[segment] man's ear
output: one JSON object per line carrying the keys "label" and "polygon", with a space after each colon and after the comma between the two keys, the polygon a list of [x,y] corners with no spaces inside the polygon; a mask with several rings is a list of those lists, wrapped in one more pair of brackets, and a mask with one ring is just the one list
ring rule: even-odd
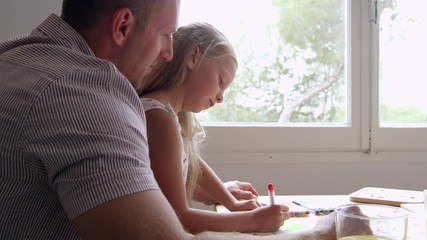
{"label": "man's ear", "polygon": [[187,57],[187,66],[189,69],[193,69],[196,65],[198,62],[200,58],[200,50],[199,46],[194,46],[193,48]]}
{"label": "man's ear", "polygon": [[136,20],[133,14],[130,9],[126,8],[120,8],[115,11],[111,20],[112,24],[111,25],[111,33],[114,43],[120,46],[124,44],[125,40],[128,38],[132,28],[136,27]]}

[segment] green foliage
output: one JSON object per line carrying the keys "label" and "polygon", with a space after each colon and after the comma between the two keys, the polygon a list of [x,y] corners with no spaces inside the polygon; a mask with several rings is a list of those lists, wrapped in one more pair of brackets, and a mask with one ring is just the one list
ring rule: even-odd
{"label": "green foliage", "polygon": [[[292,107],[293,112],[287,121],[296,122],[344,122],[346,117],[345,92],[345,80],[343,74],[334,76],[336,67],[344,64],[344,58],[345,46],[343,0],[273,0],[273,5],[278,8],[279,16],[277,23],[269,27],[272,33],[277,32],[280,40],[272,60],[266,65],[259,64],[262,59],[255,58],[251,48],[240,48],[244,43],[245,39],[244,32],[237,50],[240,56],[239,71],[237,77],[226,94],[225,102],[212,109],[200,120],[235,122],[277,122],[286,107]],[[318,93],[301,102],[296,102],[300,96],[317,88],[321,83],[329,80],[334,77],[339,78],[337,82],[325,89],[319,89]],[[290,92],[283,91],[283,85],[289,84],[285,81],[292,81]],[[289,102],[291,106],[285,104]]]}
{"label": "green foliage", "polygon": [[[272,0],[272,4],[278,9],[278,21],[269,27],[271,39],[264,43],[275,47],[272,55],[267,53],[260,58],[255,55],[255,50],[264,46],[248,46],[246,42],[247,37],[243,31],[238,43],[233,43],[239,56],[239,70],[236,77],[229,90],[226,91],[224,103],[220,104],[200,115],[200,121],[217,122],[252,122],[265,123],[278,122],[285,112],[291,112],[283,122],[306,123],[343,123],[347,121],[347,89],[348,85],[344,72],[337,72],[340,66],[345,66],[346,45],[345,36],[346,8],[343,0]],[[397,109],[391,109],[386,106],[381,106],[381,119],[387,122],[427,122],[426,114],[418,109],[408,106]],[[395,1],[379,0],[380,14],[385,8],[395,8]],[[332,82],[326,87],[320,87],[323,83]],[[308,95],[311,91],[315,94]]]}
{"label": "green foliage", "polygon": [[[278,29],[281,37],[281,46],[278,52],[278,58],[282,57],[291,61],[302,57],[304,61],[305,71],[302,76],[297,76],[288,73],[294,71],[291,69],[286,69],[286,61],[277,61],[273,68],[283,70],[279,73],[289,79],[296,79],[298,83],[293,86],[292,93],[299,96],[314,89],[322,83],[327,81],[331,78],[338,76],[339,80],[327,89],[318,93],[301,103],[294,109],[289,122],[342,122],[346,119],[344,114],[334,114],[340,112],[345,112],[347,106],[343,105],[346,91],[343,87],[346,83],[343,74],[334,77],[334,70],[339,66],[344,64],[345,42],[344,28],[345,21],[344,16],[343,1],[339,0],[325,0],[321,1],[303,0],[274,0],[273,3],[279,10],[279,20],[275,27]],[[315,109],[322,109],[320,113],[315,113]],[[272,68],[265,68],[266,73],[272,69]],[[328,102],[330,106],[325,108]],[[342,104],[334,104],[338,102]]]}
{"label": "green foliage", "polygon": [[284,43],[292,45],[295,49],[311,49],[317,55],[308,61],[313,63],[318,62],[324,64],[334,65],[343,61],[344,39],[344,23],[345,25],[343,0],[273,0],[273,3],[279,10],[280,17],[277,26]]}
{"label": "green foliage", "polygon": [[411,124],[414,123],[427,123],[427,113],[426,113],[416,105],[407,105],[394,108],[386,105],[380,105],[380,122],[385,123]]}

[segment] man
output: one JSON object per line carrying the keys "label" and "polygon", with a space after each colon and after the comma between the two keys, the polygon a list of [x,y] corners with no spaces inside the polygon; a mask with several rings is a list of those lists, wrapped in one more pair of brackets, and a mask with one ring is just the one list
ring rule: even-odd
{"label": "man", "polygon": [[[158,59],[170,60],[172,56],[172,33],[176,30],[180,0],[64,0],[61,18],[52,14],[29,35],[18,37],[0,44],[0,235],[0,239],[245,239],[257,239],[261,237],[227,233],[203,233],[194,237],[185,232],[173,210],[159,189],[149,165],[144,113],[135,90],[141,85],[142,79]],[[332,216],[324,220],[313,231],[268,239],[335,239]]]}

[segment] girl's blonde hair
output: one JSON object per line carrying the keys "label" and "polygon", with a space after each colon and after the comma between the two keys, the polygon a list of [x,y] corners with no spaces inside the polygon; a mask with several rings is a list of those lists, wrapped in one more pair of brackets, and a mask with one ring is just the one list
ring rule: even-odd
{"label": "girl's blonde hair", "polygon": [[[184,82],[187,70],[186,65],[187,59],[191,53],[194,47],[198,47],[203,58],[220,58],[226,56],[231,56],[237,64],[237,59],[233,47],[224,35],[214,27],[207,23],[192,23],[185,26],[179,27],[173,35],[173,59],[168,62],[165,61],[158,63],[149,75],[145,77],[140,92],[140,96],[161,89],[181,86]],[[192,112],[181,111],[177,114],[181,128],[181,133],[183,140],[185,149],[189,163],[186,185],[187,200],[190,205],[194,193],[198,186],[196,186],[200,172],[199,162],[200,156],[199,145],[205,137],[205,133],[203,128],[199,123]]]}

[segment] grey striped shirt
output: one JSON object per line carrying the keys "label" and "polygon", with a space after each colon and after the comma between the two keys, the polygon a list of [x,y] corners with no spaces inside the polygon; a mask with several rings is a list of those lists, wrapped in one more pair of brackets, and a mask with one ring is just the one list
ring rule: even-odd
{"label": "grey striped shirt", "polygon": [[149,164],[144,111],[136,93],[129,82],[110,62],[96,58],[82,37],[56,15],[51,15],[30,34],[14,38],[0,44],[0,239],[75,239],[79,238],[70,220],[90,209],[110,200],[133,193],[158,188]]}

